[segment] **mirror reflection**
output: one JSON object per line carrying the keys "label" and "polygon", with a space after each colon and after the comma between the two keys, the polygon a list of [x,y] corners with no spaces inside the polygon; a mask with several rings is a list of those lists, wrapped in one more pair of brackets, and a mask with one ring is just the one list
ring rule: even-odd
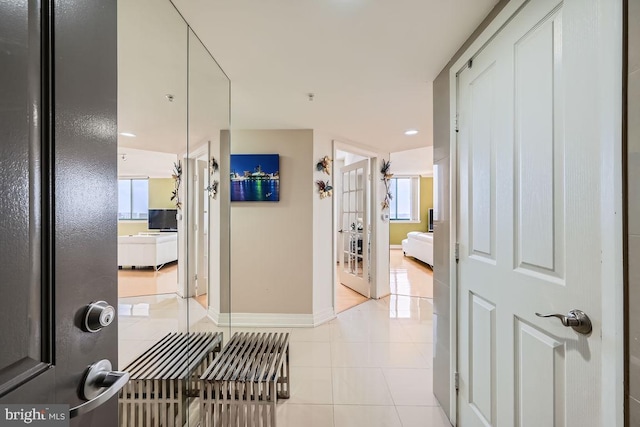
{"label": "mirror reflection", "polygon": [[[221,138],[223,132],[228,133],[230,117],[229,110],[229,80],[194,32],[189,29],[189,156],[185,161],[189,170],[191,187],[188,196],[193,214],[191,218],[193,225],[189,238],[190,270],[195,272],[194,286],[189,289],[190,295],[194,295],[208,316],[200,316],[196,324],[198,329],[211,329],[211,324],[219,323],[219,314],[229,298],[228,285],[228,224],[229,199],[227,182],[223,182],[224,171],[228,169],[228,148],[224,147]],[[228,138],[224,143],[228,146]]]}
{"label": "mirror reflection", "polygon": [[180,178],[179,161],[187,150],[187,25],[170,2],[142,1],[118,1],[118,179],[119,183],[118,214],[119,365],[122,369],[169,331],[187,331],[187,319],[181,296],[184,292],[179,279],[179,272],[186,262],[186,253],[179,251],[179,226],[181,194],[173,197]]}
{"label": "mirror reflection", "polygon": [[[228,220],[228,185],[221,177],[228,173],[229,81],[227,77],[169,0],[120,0],[118,4],[118,269],[118,288],[119,368],[130,372],[132,379],[120,394],[120,425],[197,425],[198,413],[193,401],[199,392],[195,379],[202,374],[229,333],[216,325],[221,311],[228,311],[229,286],[228,251]],[[162,401],[151,410],[145,404]],[[161,379],[163,373],[171,372],[170,379]]]}

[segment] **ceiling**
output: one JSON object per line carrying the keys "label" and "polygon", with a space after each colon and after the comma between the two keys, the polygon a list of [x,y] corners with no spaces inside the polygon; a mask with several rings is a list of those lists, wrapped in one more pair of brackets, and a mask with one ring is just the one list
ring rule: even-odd
{"label": "ceiling", "polygon": [[175,154],[143,150],[120,146],[118,150],[118,178],[171,178],[175,163],[179,157]]}
{"label": "ceiling", "polygon": [[[452,56],[498,1],[496,0],[286,0],[172,0],[175,5],[214,56],[232,81],[232,129],[280,129],[307,128],[330,132],[343,138],[392,152],[432,145],[432,82]],[[404,136],[406,129],[419,129],[417,136]],[[309,92],[315,95],[313,101],[308,100]]]}

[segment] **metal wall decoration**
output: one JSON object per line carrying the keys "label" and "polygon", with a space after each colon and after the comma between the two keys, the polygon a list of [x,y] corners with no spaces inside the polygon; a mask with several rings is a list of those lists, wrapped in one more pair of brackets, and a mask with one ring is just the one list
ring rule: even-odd
{"label": "metal wall decoration", "polygon": [[217,199],[217,195],[218,191],[219,181],[215,180],[213,180],[206,188],[211,198],[216,199]]}
{"label": "metal wall decoration", "polygon": [[329,181],[317,180],[319,181],[316,181],[317,188],[320,195],[320,199],[323,199],[327,197],[331,197],[333,188],[330,184]]}
{"label": "metal wall decoration", "polygon": [[171,201],[175,201],[175,205],[177,209],[181,209],[182,205],[180,199],[179,189],[180,189],[182,173],[183,172],[182,165],[180,159],[179,161],[174,163],[174,168],[172,176],[174,180],[174,189],[172,192]]}
{"label": "metal wall decoration", "polygon": [[219,170],[219,165],[215,157],[211,157],[210,162],[210,174],[212,175]]}
{"label": "metal wall decoration", "polygon": [[316,165],[316,170],[319,171],[326,173],[326,174],[330,175],[330,171],[332,159],[331,160],[328,156],[325,156],[318,161]]}
{"label": "metal wall decoration", "polygon": [[381,204],[382,206],[382,210],[388,209],[393,196],[392,195],[390,189],[390,181],[393,175],[390,171],[391,162],[384,159],[383,158],[380,172],[382,176],[382,180],[385,186],[385,196]]}
{"label": "metal wall decoration", "polygon": [[210,179],[210,184],[206,188],[210,197],[213,199],[217,199],[219,181],[212,179],[215,174],[219,169],[219,165],[216,159],[212,156],[209,163]]}

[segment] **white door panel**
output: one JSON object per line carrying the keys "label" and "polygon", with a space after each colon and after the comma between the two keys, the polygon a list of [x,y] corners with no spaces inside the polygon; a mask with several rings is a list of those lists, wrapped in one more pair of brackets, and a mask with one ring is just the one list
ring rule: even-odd
{"label": "white door panel", "polygon": [[535,312],[567,314],[570,309],[582,309],[594,322],[594,332],[599,330],[601,282],[598,221],[600,209],[598,149],[597,139],[581,140],[577,118],[594,108],[577,96],[574,79],[592,70],[579,69],[572,47],[584,23],[567,11],[567,4],[576,9],[575,1],[539,0],[528,2],[458,77],[458,166],[459,170],[458,237],[460,245],[459,280],[459,426],[548,426],[599,425],[601,401],[601,338],[599,332],[584,336],[562,325],[558,319],[536,317]]}
{"label": "white door panel", "polygon": [[341,256],[340,260],[339,273],[340,282],[346,286],[365,296],[370,298],[369,267],[369,241],[370,237],[369,226],[369,159],[360,161],[341,168],[342,180],[341,196],[342,200],[340,216],[342,235]]}

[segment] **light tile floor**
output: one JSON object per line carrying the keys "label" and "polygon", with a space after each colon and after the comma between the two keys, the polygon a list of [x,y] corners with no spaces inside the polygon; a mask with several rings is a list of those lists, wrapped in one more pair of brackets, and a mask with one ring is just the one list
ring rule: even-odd
{"label": "light tile floor", "polygon": [[[333,321],[315,328],[270,328],[265,330],[290,332],[291,399],[279,401],[277,414],[279,427],[375,427],[390,426],[413,427],[449,427],[448,422],[432,393],[432,306],[431,299],[392,295],[380,300],[371,300],[341,313]],[[261,331],[265,328],[219,328],[209,320],[203,307],[195,300],[183,300],[173,295],[126,298],[121,299],[119,324],[120,336],[120,366],[122,367],[168,332],[189,329],[195,331],[223,331],[227,340],[234,331]]]}
{"label": "light tile floor", "polygon": [[391,250],[391,286],[393,294],[380,300],[370,300],[340,313],[333,321],[315,328],[220,328],[207,318],[205,308],[194,299],[184,300],[173,294],[121,298],[119,308],[120,364],[121,369],[166,334],[175,331],[222,331],[227,341],[235,331],[284,331],[290,333],[291,397],[278,403],[278,427],[376,427],[380,426],[423,427],[450,427],[449,423],[432,393],[432,355],[433,349],[432,298],[432,271],[424,263],[403,256],[401,250]]}

